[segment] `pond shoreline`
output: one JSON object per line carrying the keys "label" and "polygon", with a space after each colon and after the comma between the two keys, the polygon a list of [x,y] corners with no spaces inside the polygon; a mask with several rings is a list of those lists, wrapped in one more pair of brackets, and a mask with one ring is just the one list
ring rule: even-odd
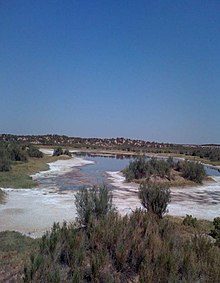
{"label": "pond shoreline", "polygon": [[[93,156],[89,159],[95,160],[92,162],[79,157],[63,160],[60,162],[52,162],[52,170],[43,171],[34,176],[38,182],[41,178],[45,181],[39,187],[30,189],[14,189],[12,188],[4,189],[8,194],[8,198],[6,204],[0,206],[0,215],[1,231],[10,230],[15,230],[32,237],[39,237],[52,226],[53,222],[74,221],[76,214],[74,200],[75,190],[62,190],[58,187],[53,185],[45,186],[46,182],[53,178],[62,180],[69,176],[69,178],[78,178],[86,172],[83,168],[91,168],[96,172],[99,160],[104,160],[108,165],[118,161],[111,158]],[[218,193],[220,189],[220,177],[216,177],[214,182],[195,187],[179,188],[171,188],[172,202],[169,208],[169,214],[182,217],[187,213],[191,214],[200,219],[212,220],[216,213],[220,208],[220,196]],[[113,171],[105,170],[110,185],[113,185],[113,202],[120,214],[125,214],[130,212],[141,206],[138,196],[138,184],[132,183],[126,183],[124,177],[120,171]],[[68,164],[79,158],[79,162],[75,162],[75,166]],[[94,165],[91,167],[86,167],[90,164]],[[212,208],[216,206],[214,213]],[[125,164],[121,161],[119,159],[120,164]],[[54,163],[57,165],[54,168]]]}

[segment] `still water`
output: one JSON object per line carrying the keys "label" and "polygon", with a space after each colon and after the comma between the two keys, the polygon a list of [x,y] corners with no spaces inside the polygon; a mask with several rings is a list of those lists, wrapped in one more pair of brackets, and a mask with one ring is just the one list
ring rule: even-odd
{"label": "still water", "polygon": [[[105,172],[117,172],[122,170],[128,165],[130,161],[134,159],[133,157],[129,157],[125,156],[122,157],[118,156],[102,156],[78,155],[87,161],[92,161],[93,163],[80,167],[75,167],[69,172],[65,174],[52,176],[45,178],[45,176],[40,177],[38,180],[40,187],[58,188],[60,190],[77,190],[81,188],[79,187],[86,186],[90,186],[105,183],[109,183],[109,175]],[[215,176],[220,177],[220,171],[205,166],[205,168],[207,175]]]}
{"label": "still water", "polygon": [[[43,178],[42,181],[42,185],[45,189],[46,183],[50,188],[54,186],[54,187],[58,188],[60,192],[72,192],[78,190],[83,186],[91,186],[95,184],[108,183],[113,186],[113,194],[115,203],[118,209],[122,213],[127,213],[133,210],[138,206],[140,207],[140,202],[138,198],[138,185],[125,183],[125,180],[119,172],[128,165],[132,158],[126,157],[122,158],[98,156],[87,156],[80,156],[89,161],[93,161],[94,163],[82,167],[74,168],[69,172],[63,175],[50,178],[47,180]],[[171,202],[168,207],[169,209],[169,213],[173,215],[183,216],[187,214],[191,214],[199,218],[212,219],[215,217],[220,215],[220,171],[205,166],[206,173],[211,176],[214,180],[213,182],[205,183],[202,185],[196,185],[193,187],[183,187],[171,188]]]}
{"label": "still water", "polygon": [[125,158],[118,158],[111,156],[112,157],[95,156],[91,156],[87,155],[82,157],[84,159],[93,162],[93,163],[86,165],[78,167],[73,167],[71,171],[61,175],[49,175],[46,179],[44,175],[40,176],[37,180],[39,183],[40,187],[45,188],[45,187],[50,188],[57,188],[60,190],[77,190],[84,186],[90,186],[105,183],[109,183],[108,176],[106,172],[109,171],[120,171],[128,165],[131,160],[129,157]]}

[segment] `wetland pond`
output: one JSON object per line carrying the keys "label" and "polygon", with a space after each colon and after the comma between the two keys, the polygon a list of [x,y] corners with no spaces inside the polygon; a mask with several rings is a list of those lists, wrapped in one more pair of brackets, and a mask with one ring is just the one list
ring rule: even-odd
{"label": "wetland pond", "polygon": [[[41,172],[31,176],[38,181],[39,185],[37,188],[25,189],[17,189],[9,188],[4,190],[7,192],[6,204],[0,205],[0,231],[9,230],[14,230],[36,237],[40,236],[52,226],[53,222],[74,221],[76,214],[74,202],[74,193],[83,186],[91,186],[95,184],[107,183],[112,187],[113,193],[113,201],[119,212],[123,214],[129,213],[137,207],[141,206],[138,196],[138,185],[133,183],[126,183],[124,178],[120,171],[127,166],[133,157],[114,156],[80,155],[78,152],[77,156],[67,160],[61,160],[51,163],[48,171]],[[198,218],[211,220],[220,215],[220,173],[216,170],[205,166],[207,174],[215,180],[200,186],[172,188],[171,191],[172,200],[168,208],[171,215],[182,216],[190,214]]]}

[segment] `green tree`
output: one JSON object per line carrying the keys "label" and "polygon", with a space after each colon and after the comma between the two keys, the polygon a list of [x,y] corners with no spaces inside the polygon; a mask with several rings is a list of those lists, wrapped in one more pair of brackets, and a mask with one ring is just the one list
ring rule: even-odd
{"label": "green tree", "polygon": [[156,215],[160,218],[164,217],[163,216],[167,211],[167,207],[170,202],[171,198],[170,193],[170,189],[166,187],[164,188],[157,184],[147,183],[145,183],[140,185],[139,190],[139,197],[143,206],[147,209],[147,211]]}

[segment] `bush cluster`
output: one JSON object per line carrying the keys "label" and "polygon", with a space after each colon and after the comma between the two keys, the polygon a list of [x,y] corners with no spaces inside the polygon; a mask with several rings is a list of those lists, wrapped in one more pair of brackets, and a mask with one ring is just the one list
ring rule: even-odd
{"label": "bush cluster", "polygon": [[[85,190],[76,197],[77,209],[81,216],[76,224],[70,223],[54,224],[52,230],[44,235],[39,242],[38,252],[30,257],[30,264],[24,268],[24,282],[49,282],[53,283],[66,282],[105,282],[109,283],[132,282],[148,283],[169,282],[220,282],[220,250],[205,235],[195,235],[190,239],[183,237],[178,227],[173,224],[166,218],[157,218],[154,214],[138,209],[129,215],[121,216],[115,211],[111,209],[111,195],[105,186],[100,189],[96,188]],[[91,217],[86,217],[89,210]],[[110,205],[107,209],[106,203]],[[156,197],[161,198],[161,195]]]}
{"label": "bush cluster", "polygon": [[179,161],[177,164],[177,170],[181,172],[182,176],[187,179],[201,184],[206,175],[206,173],[203,165],[197,162],[195,162],[184,160],[186,161]]}
{"label": "bush cluster", "polygon": [[139,157],[129,163],[129,165],[122,171],[125,175],[127,181],[137,180],[140,179],[145,179],[149,181],[151,176],[158,176],[162,178],[167,177],[170,181],[171,177],[171,170],[179,171],[183,177],[187,179],[201,184],[206,175],[206,173],[203,165],[197,162],[187,161],[189,160],[175,162],[170,156],[167,160],[152,158],[149,160],[144,157]]}
{"label": "bush cluster", "polygon": [[73,224],[54,225],[52,231],[44,235],[40,241],[39,248],[39,252],[31,257],[30,265],[25,268],[24,282],[113,282],[147,282],[151,283],[166,282],[220,282],[220,251],[204,236],[195,236],[190,240],[186,240],[179,235],[179,231],[166,219],[157,220],[151,215],[141,210],[137,210],[129,216],[119,216],[116,212],[110,213],[107,216],[100,219],[92,219],[86,229],[80,229]]}
{"label": "bush cluster", "polygon": [[41,158],[43,157],[43,153],[38,149],[35,147],[31,145],[27,148],[27,153],[29,157]]}
{"label": "bush cluster", "polygon": [[28,145],[12,142],[1,142],[0,145],[0,171],[8,171],[11,169],[11,165],[15,162],[19,161],[22,162],[26,162],[28,161],[28,157],[35,157],[39,158],[43,157],[43,153],[41,152],[36,148],[32,145]]}
{"label": "bush cluster", "polygon": [[54,149],[53,156],[55,156],[66,155],[71,156],[71,154],[68,149],[63,150],[62,147],[58,147]]}
{"label": "bush cluster", "polygon": [[191,226],[195,228],[196,227],[198,223],[197,218],[195,218],[191,215],[186,214],[186,216],[183,220],[183,225],[187,226]]}
{"label": "bush cluster", "polygon": [[216,240],[216,245],[220,247],[220,217],[216,217],[215,219],[214,217],[213,224],[214,228],[211,232],[211,236],[215,238]]}
{"label": "bush cluster", "polygon": [[125,175],[127,181],[130,181],[136,179],[146,179],[150,178],[151,175],[157,175],[163,178],[170,175],[170,172],[173,166],[173,162],[169,160],[170,161],[163,160],[159,160],[155,158],[152,158],[149,160],[144,157],[139,157],[132,161],[131,161],[127,167],[122,171]]}
{"label": "bush cluster", "polygon": [[11,160],[10,160],[7,152],[1,149],[0,150],[0,172],[5,171],[9,171],[11,168]]}

